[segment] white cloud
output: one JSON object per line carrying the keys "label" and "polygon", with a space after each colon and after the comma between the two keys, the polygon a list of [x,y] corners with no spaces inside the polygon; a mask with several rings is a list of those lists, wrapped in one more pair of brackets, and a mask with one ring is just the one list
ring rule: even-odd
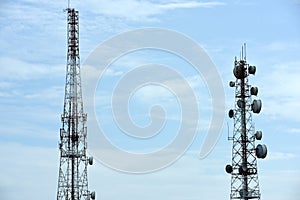
{"label": "white cloud", "polygon": [[[203,197],[214,197],[214,199],[222,199],[227,190],[223,183],[229,183],[228,177],[223,174],[222,160],[205,160],[200,162],[193,153],[184,157],[180,161],[169,167],[156,173],[140,175],[136,175],[120,173],[102,166],[96,159],[94,165],[88,168],[89,188],[91,191],[95,190],[98,198],[105,199],[164,199],[168,200],[191,199],[197,199],[200,192]],[[47,200],[54,199],[56,195],[57,187],[59,156],[58,148],[35,147],[14,143],[1,143],[0,148],[1,155],[0,166],[1,183],[0,184],[1,198],[6,197],[12,200],[31,199],[33,200],[42,198]],[[213,193],[217,187],[219,192],[217,196]],[[125,160],[120,159],[119,161],[126,162]],[[214,187],[210,187],[213,183]]]}
{"label": "white cloud", "polygon": [[173,97],[175,100],[176,98],[168,89],[163,87],[164,86],[155,85],[149,84],[151,85],[146,85],[140,88],[136,91],[135,92],[134,96],[136,96],[139,100],[145,102],[150,103],[157,102],[155,103],[162,102],[172,102]]}
{"label": "white cloud", "polygon": [[13,87],[11,86],[15,84],[12,83],[7,81],[3,81],[1,82],[0,83],[0,89],[1,89],[4,88],[2,89]]}
{"label": "white cloud", "polygon": [[[202,198],[221,200],[230,193],[230,176],[224,170],[224,166],[228,162],[227,153],[222,149],[216,148],[212,154],[207,158],[203,160],[198,160],[198,151],[190,151],[186,154],[178,161],[169,167],[154,173],[140,175],[136,175],[121,173],[105,167],[96,160],[93,165],[88,168],[89,189],[96,192],[98,198],[105,199],[163,199],[170,200],[197,199],[200,193]],[[31,199],[40,199],[41,195],[45,199],[51,199],[55,198],[57,187],[59,156],[58,148],[35,147],[14,143],[1,143],[0,148],[1,155],[0,166],[1,183],[0,184],[1,198],[6,197],[12,200]],[[286,199],[290,200],[295,199],[299,185],[299,170],[273,170],[270,165],[266,168],[260,166],[259,180],[261,193],[263,198],[277,200]],[[274,194],[274,186],[277,191],[283,191]],[[120,158],[121,163],[127,161]],[[214,192],[218,189],[218,193]]]}
{"label": "white cloud", "polygon": [[[99,195],[100,192],[102,199],[153,199],[165,199],[169,200],[190,199],[197,199],[200,192],[202,198],[212,199],[224,199],[224,195],[229,191],[230,178],[224,173],[222,160],[212,159],[208,159],[200,161],[197,158],[198,154],[189,152],[178,161],[172,165],[166,168],[154,173],[139,175],[126,174],[117,172],[103,167],[97,162],[90,170],[90,183]],[[109,189],[111,185],[114,185],[116,190],[118,190],[118,194],[113,193],[111,189]],[[218,187],[218,194],[212,192]],[[126,160],[123,161],[121,157],[119,162],[126,162]],[[223,186],[228,183],[228,188]],[[214,184],[214,188],[210,186]]]}
{"label": "white cloud", "polygon": [[29,105],[31,104],[23,105],[13,105],[5,104],[5,106],[0,107],[0,111],[5,117],[0,118],[0,123],[6,125],[0,127],[0,138],[5,138],[9,141],[21,141],[38,144],[41,141],[49,143],[57,139],[58,135],[57,134],[59,129],[61,125],[60,118],[61,111],[62,109],[37,105]]}
{"label": "white cloud", "polygon": [[288,170],[284,169],[280,170],[275,170],[263,169],[265,170],[260,169],[259,179],[260,183],[260,189],[262,196],[261,194],[262,199],[283,200],[281,199],[289,200],[293,200],[298,199],[300,193],[299,191],[300,181],[299,179],[300,173],[299,169],[295,170]]}
{"label": "white cloud", "polygon": [[300,121],[300,117],[297,110],[300,110],[300,105],[298,101],[300,97],[300,90],[295,88],[300,88],[299,76],[300,74],[300,61],[291,61],[289,62],[277,64],[272,66],[267,69],[263,69],[263,71],[260,75],[260,79],[257,82],[260,89],[259,93],[259,97],[263,98],[263,113],[267,115],[271,116],[275,118],[288,119],[294,121]]}
{"label": "white cloud", "polygon": [[66,30],[65,21],[66,17],[62,10],[63,7],[60,7],[60,1],[56,1],[55,3],[38,1],[34,2],[14,1],[6,1],[0,8],[0,20],[1,28],[0,33],[1,37],[0,42],[1,47],[0,54],[7,57],[33,61],[36,63],[57,63],[57,59],[65,56],[65,28]]}
{"label": "white cloud", "polygon": [[[192,76],[186,77],[182,74],[182,79],[175,79],[171,77],[167,78],[163,81],[162,80],[161,85],[153,84],[151,84],[145,85],[137,90],[135,96],[136,94],[140,101],[147,102],[147,103],[159,100],[163,102],[171,103],[172,102],[177,104],[179,102],[173,101],[176,100],[180,95],[180,97],[184,97],[189,98],[186,94],[186,86],[183,85],[183,79],[186,81],[193,92],[198,99],[196,100],[203,102],[203,100],[208,100],[209,96],[209,94],[205,87],[203,81],[199,75]],[[177,89],[175,90],[180,92],[176,94],[170,89],[172,89],[176,88]]]}
{"label": "white cloud", "polygon": [[1,193],[0,194],[1,199],[21,200],[24,199],[39,199],[43,196],[43,199],[54,199],[56,195],[55,190],[56,192],[58,169],[58,152],[55,148],[37,147],[28,146],[15,143],[1,143],[0,148],[1,153],[0,170],[1,179],[0,188]]}
{"label": "white cloud", "polygon": [[62,100],[64,96],[64,87],[63,85],[61,86],[54,86],[40,89],[39,91],[30,91],[22,95],[25,98],[33,101],[34,102],[50,102],[47,104],[52,105],[58,105],[56,104],[61,103],[60,100]]}
{"label": "white cloud", "polygon": [[47,77],[49,79],[59,77],[63,77],[65,72],[65,66],[63,65],[56,65],[56,66],[41,64],[31,63],[27,62],[17,59],[5,57],[0,57],[1,70],[0,77],[3,80],[11,81],[12,80],[19,81],[37,79],[45,78]]}
{"label": "white cloud", "polygon": [[192,8],[201,7],[208,8],[212,7],[225,5],[225,3],[223,2],[206,2],[190,1],[191,2],[183,1],[179,1],[172,3],[172,2],[160,5],[158,7],[165,9],[169,9]]}
{"label": "white cloud", "polygon": [[266,160],[274,161],[275,160],[286,160],[295,159],[299,156],[293,153],[277,152],[269,152],[267,157]]}
{"label": "white cloud", "polygon": [[298,134],[300,133],[300,129],[298,128],[291,128],[289,131],[289,133],[293,133]]}
{"label": "white cloud", "polygon": [[166,1],[162,2],[162,1],[158,2],[148,1],[128,0],[106,1],[108,0],[97,1],[92,1],[79,3],[79,6],[91,10],[95,13],[102,14],[113,17],[121,18],[125,18],[126,20],[141,21],[149,21],[157,19],[153,16],[172,10],[177,9],[183,9],[203,7],[205,8],[218,6],[225,5],[221,2],[210,2],[188,1]]}
{"label": "white cloud", "polygon": [[293,43],[289,43],[280,41],[275,41],[270,43],[263,46],[262,45],[262,49],[268,51],[291,51],[299,49],[299,46],[297,42]]}

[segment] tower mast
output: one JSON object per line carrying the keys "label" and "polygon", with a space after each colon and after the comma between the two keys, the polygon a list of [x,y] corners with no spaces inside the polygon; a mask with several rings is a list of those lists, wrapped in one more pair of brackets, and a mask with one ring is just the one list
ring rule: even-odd
{"label": "tower mast", "polygon": [[233,141],[232,154],[232,165],[227,165],[226,168],[227,173],[231,174],[231,191],[230,198],[231,200],[235,199],[246,200],[252,199],[259,200],[261,195],[260,193],[258,177],[257,162],[256,158],[265,158],[267,154],[267,148],[265,144],[260,144],[255,147],[255,140],[261,140],[262,136],[262,131],[256,131],[252,120],[252,112],[257,114],[260,113],[262,105],[261,100],[257,99],[252,100],[252,98],[258,95],[258,87],[252,87],[249,83],[248,77],[250,74],[255,75],[256,67],[246,63],[246,48],[245,44],[242,48],[242,52],[239,61],[235,57],[233,73],[237,81],[229,81],[229,87],[235,87],[235,108],[230,110],[229,111],[229,117],[234,119],[234,125],[233,136],[228,138],[228,139]]}
{"label": "tower mast", "polygon": [[93,158],[87,156],[86,152],[87,148],[87,129],[86,125],[87,115],[83,110],[83,105],[81,84],[80,67],[79,44],[79,22],[78,11],[73,8],[69,8],[69,1],[67,10],[66,8],[67,16],[67,40],[68,46],[67,53],[66,76],[65,91],[63,113],[61,117],[62,127],[60,130],[60,141],[59,145],[60,155],[60,159],[58,183],[57,196],[57,200],[84,200],[95,199],[95,192],[89,192],[88,187],[87,166],[93,164]]}

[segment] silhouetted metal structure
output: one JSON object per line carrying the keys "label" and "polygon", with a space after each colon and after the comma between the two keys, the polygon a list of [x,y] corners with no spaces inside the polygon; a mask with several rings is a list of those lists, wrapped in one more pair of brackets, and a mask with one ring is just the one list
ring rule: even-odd
{"label": "silhouetted metal structure", "polygon": [[252,98],[258,95],[258,87],[253,87],[249,84],[248,75],[255,75],[256,67],[246,63],[246,46],[243,45],[240,61],[235,57],[233,73],[236,79],[235,81],[230,81],[229,86],[235,88],[235,108],[228,111],[229,117],[234,119],[234,128],[232,137],[228,137],[228,139],[233,141],[232,154],[232,165],[226,165],[226,172],[231,174],[231,190],[230,199],[240,199],[242,200],[255,199],[259,200],[261,196],[259,186],[257,164],[256,158],[265,158],[267,154],[267,150],[266,145],[260,144],[255,147],[255,140],[261,140],[262,136],[262,131],[256,131],[252,120],[252,113],[260,113],[262,105],[261,100],[257,99],[252,100]]}
{"label": "silhouetted metal structure", "polygon": [[88,189],[87,164],[93,165],[93,157],[88,158],[86,153],[87,145],[87,129],[85,125],[87,119],[87,115],[83,110],[83,104],[81,87],[80,68],[79,43],[79,24],[78,11],[72,8],[66,8],[67,16],[67,33],[68,47],[67,54],[66,77],[64,105],[63,113],[61,117],[62,123],[62,127],[60,130],[60,141],[59,145],[60,155],[60,160],[57,195],[57,200],[83,200],[95,199],[95,192],[90,192]]}

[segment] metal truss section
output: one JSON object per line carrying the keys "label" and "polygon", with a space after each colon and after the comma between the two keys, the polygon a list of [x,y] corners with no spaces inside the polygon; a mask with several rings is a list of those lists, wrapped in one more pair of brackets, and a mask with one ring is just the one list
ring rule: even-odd
{"label": "metal truss section", "polygon": [[[254,100],[251,98],[257,96],[258,91],[257,87],[251,87],[248,78],[250,74],[255,75],[256,67],[248,64],[247,65],[246,58],[242,55],[240,60],[235,59],[233,73],[236,79],[235,81],[230,81],[229,86],[235,88],[235,107],[236,108],[229,110],[229,117],[234,119],[233,136],[228,138],[228,139],[233,141],[232,154],[232,164],[226,166],[226,172],[231,174],[231,188],[230,199],[235,199],[246,200],[250,199],[259,200],[261,196],[259,187],[257,163],[257,158],[265,158],[267,153],[266,145],[259,145],[255,148],[255,141],[261,139],[261,131],[255,132],[255,128],[252,119],[252,113],[258,114],[261,109],[261,100]],[[242,52],[246,50],[244,45]]]}
{"label": "metal truss section", "polygon": [[88,158],[86,153],[87,147],[87,127],[85,126],[87,118],[87,114],[83,110],[83,104],[81,87],[80,68],[79,43],[79,21],[78,12],[74,9],[68,8],[66,9],[67,15],[67,35],[68,45],[67,54],[66,77],[65,92],[63,113],[61,117],[62,127],[60,130],[60,141],[59,145],[60,155],[60,159],[58,183],[57,196],[57,200],[84,200],[95,199],[95,193],[88,190],[88,183],[87,168],[88,164],[93,164],[93,157]]}

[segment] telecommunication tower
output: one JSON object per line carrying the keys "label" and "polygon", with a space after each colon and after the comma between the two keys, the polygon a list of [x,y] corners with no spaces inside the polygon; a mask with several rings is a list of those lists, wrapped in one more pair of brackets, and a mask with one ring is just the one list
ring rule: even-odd
{"label": "telecommunication tower", "polygon": [[257,158],[265,158],[267,154],[267,147],[263,144],[258,144],[255,148],[255,140],[262,140],[262,131],[256,131],[252,120],[252,113],[258,114],[261,110],[262,104],[261,100],[255,98],[258,93],[258,88],[250,85],[248,79],[249,75],[255,75],[256,67],[246,63],[246,44],[242,48],[241,57],[239,61],[235,57],[233,73],[236,79],[235,81],[230,81],[229,86],[235,88],[235,108],[230,110],[228,114],[230,118],[233,118],[234,122],[233,136],[227,139],[233,141],[232,156],[232,164],[226,166],[226,172],[231,174],[231,191],[230,198],[231,200],[236,199],[245,200],[252,199],[259,200],[261,196],[259,187],[257,163]]}
{"label": "telecommunication tower", "polygon": [[95,192],[89,192],[88,187],[87,166],[93,164],[93,157],[88,157],[86,153],[87,147],[87,127],[85,126],[87,118],[87,114],[83,110],[83,105],[81,85],[80,67],[79,44],[79,19],[77,10],[68,7],[65,11],[67,12],[67,36],[68,46],[67,53],[66,76],[65,92],[63,113],[61,117],[62,127],[60,130],[60,141],[59,145],[60,155],[60,159],[58,183],[57,196],[57,200],[84,200],[95,199]]}

